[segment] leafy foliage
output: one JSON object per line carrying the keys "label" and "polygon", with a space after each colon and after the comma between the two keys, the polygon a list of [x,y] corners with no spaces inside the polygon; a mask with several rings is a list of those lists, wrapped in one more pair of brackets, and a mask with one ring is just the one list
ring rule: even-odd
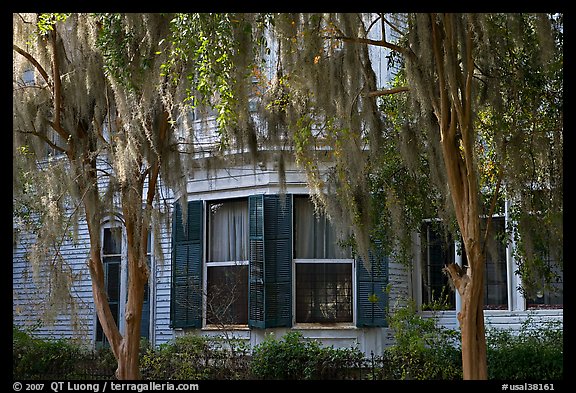
{"label": "leafy foliage", "polygon": [[563,329],[561,324],[555,323],[544,324],[543,326],[535,326],[531,320],[527,320],[518,331],[502,329],[487,329],[487,354],[489,379],[539,380],[563,380],[564,350]]}
{"label": "leafy foliage", "polygon": [[[424,318],[414,313],[412,307],[406,307],[393,317],[391,326],[398,341],[394,346],[386,348],[381,356],[373,356],[368,360],[356,347],[342,348],[322,347],[316,340],[305,340],[299,332],[288,332],[279,340],[270,337],[254,348],[252,355],[244,343],[217,337],[210,337],[186,334],[156,348],[142,344],[140,353],[142,377],[147,380],[250,379],[319,379],[327,380],[346,379],[461,379],[460,353],[455,340],[455,332],[439,327],[433,318]],[[519,331],[487,329],[489,378],[500,380],[561,380],[563,376],[563,326],[553,323],[539,327],[528,320]],[[113,378],[116,362],[109,348],[101,348],[96,351],[66,340],[44,340],[35,338],[28,332],[13,327],[13,379],[78,379]]]}
{"label": "leafy foliage", "polygon": [[303,334],[295,330],[287,333],[279,340],[269,336],[261,343],[255,347],[250,365],[252,374],[258,379],[279,379],[298,380],[321,379],[344,379],[348,373],[358,368],[363,363],[363,354],[356,348],[344,348],[322,347],[318,341],[304,339]]}
{"label": "leafy foliage", "polygon": [[461,352],[458,344],[459,336],[458,332],[439,326],[435,317],[425,317],[417,313],[414,302],[408,302],[405,307],[397,308],[389,320],[389,325],[394,335],[395,343],[385,351],[384,361],[391,379],[416,379],[420,380],[435,379],[462,379]]}
{"label": "leafy foliage", "polygon": [[242,342],[223,338],[212,338],[191,334],[186,334],[175,338],[170,342],[161,345],[157,348],[148,348],[141,357],[141,364],[142,378],[147,379],[176,380],[233,379],[246,379],[248,370],[247,359],[248,350]]}
{"label": "leafy foliage", "polygon": [[13,359],[13,376],[14,380],[37,379],[92,379],[98,377],[104,378],[113,376],[116,362],[111,352],[105,349],[94,352],[89,348],[62,339],[58,340],[44,340],[33,337],[29,332],[13,327],[13,341],[12,345]]}

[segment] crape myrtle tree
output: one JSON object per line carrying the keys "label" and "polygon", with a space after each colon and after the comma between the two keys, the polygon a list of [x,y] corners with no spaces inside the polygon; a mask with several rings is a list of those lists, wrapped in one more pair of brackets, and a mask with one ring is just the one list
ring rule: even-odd
{"label": "crape myrtle tree", "polygon": [[[13,138],[15,235],[23,230],[33,233],[34,239],[27,252],[37,286],[50,295],[45,305],[47,317],[74,308],[73,283],[78,277],[61,253],[62,245],[77,241],[79,222],[86,225],[90,243],[87,263],[97,317],[118,363],[116,375],[119,379],[139,379],[140,325],[144,292],[150,274],[146,255],[150,230],[157,231],[166,211],[162,197],[167,187],[181,193],[186,183],[186,163],[193,157],[194,141],[183,128],[179,94],[184,96],[161,70],[166,58],[162,56],[163,43],[169,43],[171,16],[164,14],[13,14]],[[107,297],[101,250],[101,225],[107,217],[112,217],[123,225],[125,231],[128,279],[124,326],[122,333],[113,317]],[[161,262],[162,254],[159,242],[153,248]]]}
{"label": "crape myrtle tree", "polygon": [[[27,252],[36,286],[50,295],[43,315],[49,319],[66,310],[74,317],[76,305],[71,291],[78,276],[60,252],[63,245],[77,242],[79,223],[85,222],[90,242],[87,262],[98,320],[118,362],[116,376],[121,379],[137,379],[140,375],[138,364],[140,339],[140,327],[144,289],[150,275],[146,255],[150,230],[158,233],[161,221],[169,228],[163,196],[172,191],[176,196],[185,194],[188,171],[198,167],[197,156],[204,157],[208,169],[212,164],[225,165],[237,156],[225,154],[228,148],[251,151],[253,159],[257,157],[254,126],[247,110],[240,110],[242,102],[247,109],[252,64],[248,63],[262,44],[251,44],[252,29],[257,37],[262,22],[243,23],[243,15],[203,14],[13,14],[13,164],[14,242],[20,233],[34,233]],[[128,287],[123,333],[114,319],[107,298],[101,251],[101,224],[111,216],[123,225],[126,234]],[[189,111],[211,109],[215,115],[218,131],[209,147],[203,144],[195,133],[209,123],[191,127]],[[160,262],[163,255],[159,242],[153,248]],[[183,217],[187,217],[185,198],[180,198]]]}
{"label": "crape myrtle tree", "polygon": [[[267,62],[274,65],[275,76],[264,85],[257,128],[245,111],[244,103],[250,89],[240,78],[233,81],[229,104],[236,116],[229,140],[244,140],[257,156],[269,142],[279,147],[274,155],[258,159],[276,159],[281,173],[284,159],[290,153],[305,170],[318,209],[323,209],[335,223],[352,228],[357,253],[366,261],[374,239],[385,252],[410,261],[410,234],[419,228],[422,218],[440,217],[443,225],[462,239],[467,266],[449,265],[445,270],[463,301],[458,316],[461,330],[463,375],[464,379],[487,379],[486,350],[483,312],[485,261],[492,214],[500,208],[503,197],[512,202],[517,225],[512,228],[518,250],[520,273],[532,289],[551,276],[546,258],[562,264],[562,15],[538,14],[404,14],[327,14],[218,15],[238,28],[231,32],[243,66],[252,64],[259,71],[258,56],[270,54]],[[386,86],[376,78],[370,52],[372,47],[388,48],[390,64],[396,65],[394,82]],[[269,28],[259,37],[254,28],[256,20]],[[248,49],[265,41],[271,52]],[[182,17],[182,30],[194,31],[193,27]],[[556,254],[551,259],[541,256],[547,252]],[[192,42],[194,35],[190,33],[184,42]],[[247,75],[257,79],[257,71]]]}
{"label": "crape myrtle tree", "polygon": [[[446,228],[459,234],[468,265],[449,264],[445,270],[462,299],[462,307],[458,314],[461,332],[463,377],[469,379],[487,379],[486,349],[483,311],[485,260],[491,217],[504,197],[513,202],[517,225],[513,228],[519,248],[520,272],[531,288],[551,275],[542,256],[546,251],[554,253],[553,260],[561,266],[562,230],[562,16],[543,14],[415,14],[399,15],[351,14],[281,14],[270,17],[278,49],[277,78],[269,91],[268,106],[272,130],[282,127],[291,138],[297,161],[307,170],[309,182],[317,201],[335,221],[353,228],[358,253],[366,257],[373,237],[389,253],[409,259],[410,233],[418,228],[422,218],[440,217]],[[389,60],[396,68],[394,83],[379,87],[373,68],[369,47],[382,47],[390,50]],[[327,155],[333,164],[328,174],[320,169],[319,161]]]}
{"label": "crape myrtle tree", "polygon": [[[402,260],[410,261],[411,233],[419,229],[423,218],[439,218],[448,232],[461,237],[467,266],[449,265],[445,270],[463,301],[458,317],[462,335],[463,378],[468,379],[487,379],[485,332],[483,312],[485,255],[493,242],[489,238],[491,217],[508,199],[515,222],[510,231],[517,247],[519,270],[529,294],[553,277],[549,259],[562,266],[562,44],[562,15],[556,14],[287,14],[212,14],[208,17],[180,14],[174,20],[178,33],[166,70],[175,70],[176,79],[195,81],[206,72],[216,72],[215,86],[219,87],[220,130],[224,149],[234,142],[256,160],[275,160],[282,180],[286,157],[292,156],[307,173],[308,184],[317,208],[323,210],[336,224],[353,229],[356,252],[367,262],[375,240],[381,250]],[[394,77],[388,84],[375,76],[371,48],[386,48]],[[201,68],[181,67],[190,52],[209,43],[215,46],[217,62],[204,62]],[[250,116],[246,102],[252,97],[258,97],[259,117]],[[210,41],[204,33],[215,31],[207,26],[218,26],[218,41]]]}

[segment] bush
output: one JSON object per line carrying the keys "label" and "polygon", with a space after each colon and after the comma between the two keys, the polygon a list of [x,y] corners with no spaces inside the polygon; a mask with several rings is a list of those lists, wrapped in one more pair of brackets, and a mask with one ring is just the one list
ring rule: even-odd
{"label": "bush", "polygon": [[461,352],[459,346],[459,335],[456,331],[438,326],[436,318],[426,318],[418,314],[414,303],[409,301],[407,306],[396,310],[394,314],[389,318],[389,325],[393,332],[395,340],[395,344],[385,350],[382,359],[382,379],[408,379],[425,380],[438,379],[453,380],[462,378],[461,359]]}
{"label": "bush", "polygon": [[245,378],[248,371],[247,358],[247,350],[244,344],[235,340],[220,338],[211,338],[190,334],[179,336],[167,343],[161,345],[156,349],[148,347],[141,357],[140,362],[142,379],[179,380],[234,379],[240,379]]}
{"label": "bush", "polygon": [[489,379],[526,380],[563,380],[563,334],[562,325],[558,323],[537,327],[533,326],[529,319],[519,331],[487,329],[487,358]]}
{"label": "bush", "polygon": [[116,364],[113,357],[106,356],[106,350],[102,350],[96,353],[89,349],[72,343],[63,339],[55,340],[44,340],[33,337],[28,333],[13,326],[13,379],[92,379],[113,376]]}
{"label": "bush", "polygon": [[305,340],[301,332],[293,331],[285,334],[280,341],[269,336],[254,348],[251,364],[251,372],[256,378],[263,379],[307,380],[314,379],[344,379],[350,377],[352,372],[360,368],[364,359],[363,355],[357,348],[346,348],[336,349],[332,347],[322,347],[317,340]]}

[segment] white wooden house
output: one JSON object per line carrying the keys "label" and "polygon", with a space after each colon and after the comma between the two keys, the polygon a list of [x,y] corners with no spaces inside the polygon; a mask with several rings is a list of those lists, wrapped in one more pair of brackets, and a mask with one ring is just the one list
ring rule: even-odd
{"label": "white wooden house", "polygon": [[[286,186],[283,194],[277,169],[271,167],[241,163],[231,167],[210,170],[198,169],[190,176],[186,195],[162,195],[164,202],[171,207],[171,226],[151,234],[160,243],[164,261],[157,260],[155,250],[148,250],[151,273],[144,304],[142,335],[156,346],[187,332],[208,335],[220,335],[225,330],[255,346],[270,332],[279,336],[294,329],[334,347],[356,346],[367,354],[379,354],[392,340],[386,313],[411,296],[419,307],[432,301],[448,284],[440,269],[449,261],[461,262],[458,243],[442,244],[430,225],[423,223],[423,232],[413,235],[414,258],[412,266],[406,266],[385,257],[373,257],[370,273],[349,251],[338,247],[334,228],[328,219],[314,215],[304,172],[293,163],[286,163]],[[485,296],[487,326],[518,328],[529,318],[535,322],[563,319],[562,295],[543,293],[536,299],[525,299],[519,290],[520,280],[515,273],[517,266],[511,245],[500,247],[487,261]],[[68,337],[99,345],[105,341],[97,321],[86,260],[88,253],[88,236],[85,223],[80,223],[78,241],[64,245],[62,252],[77,278],[74,288],[78,306],[73,318],[67,314],[57,316],[53,324],[38,326],[33,332],[40,337]],[[114,217],[102,221],[102,252],[106,274],[106,282],[110,303],[122,332],[127,285],[126,256],[121,225]],[[33,237],[23,234],[13,246],[13,324],[27,328],[37,324],[46,296],[34,286],[31,269],[25,258],[26,248]],[[448,309],[443,311],[420,311],[425,315],[437,317],[442,325],[458,330],[457,311],[460,306],[459,295],[451,291],[448,295]],[[374,62],[379,78],[386,78],[385,52],[373,52]],[[495,218],[493,226],[495,233],[508,221],[507,210],[504,215]],[[183,220],[179,197],[187,203],[187,219]],[[204,136],[208,142],[212,134],[208,128]]]}

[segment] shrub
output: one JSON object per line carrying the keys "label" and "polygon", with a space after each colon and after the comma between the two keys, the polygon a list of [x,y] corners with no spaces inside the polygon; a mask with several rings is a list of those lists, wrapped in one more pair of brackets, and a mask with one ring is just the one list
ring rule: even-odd
{"label": "shrub", "polygon": [[251,364],[251,372],[256,378],[265,379],[307,380],[312,379],[344,379],[350,377],[351,373],[360,367],[364,359],[363,354],[356,348],[343,348],[323,347],[317,340],[305,340],[302,334],[296,330],[287,333],[279,340],[269,336],[254,348]]}
{"label": "shrub", "polygon": [[167,343],[161,345],[157,348],[147,348],[141,357],[140,364],[143,379],[184,380],[229,379],[240,379],[246,376],[248,367],[246,363],[247,350],[244,344],[236,340],[208,337],[190,334],[179,336]]}
{"label": "shrub", "polygon": [[536,327],[529,319],[519,331],[515,332],[509,329],[487,329],[487,358],[489,379],[526,380],[563,380],[563,332],[561,323],[557,323]]}
{"label": "shrub", "polygon": [[80,379],[112,376],[115,368],[114,357],[110,363],[110,356],[106,356],[106,350],[102,350],[95,353],[91,349],[75,344],[64,339],[54,340],[44,340],[33,337],[28,333],[13,326],[13,379]]}
{"label": "shrub", "polygon": [[426,318],[417,314],[415,304],[409,301],[406,307],[399,308],[389,319],[389,325],[394,335],[395,344],[385,349],[382,359],[382,377],[386,379],[415,379],[419,380],[440,379],[453,380],[462,378],[461,359],[461,352],[459,348],[459,335],[456,331],[439,326],[435,318]]}

